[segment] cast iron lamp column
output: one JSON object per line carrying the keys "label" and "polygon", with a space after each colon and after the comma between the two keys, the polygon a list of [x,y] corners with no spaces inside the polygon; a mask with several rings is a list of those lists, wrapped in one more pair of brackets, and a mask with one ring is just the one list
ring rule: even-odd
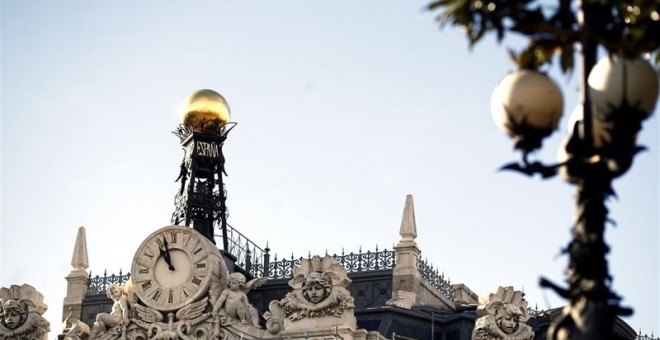
{"label": "cast iron lamp column", "polygon": [[604,235],[608,212],[605,202],[613,193],[612,180],[629,170],[635,154],[643,148],[636,145],[636,138],[642,123],[654,108],[658,95],[658,78],[652,67],[642,59],[607,56],[594,67],[584,69],[586,79],[583,92],[583,118],[576,121],[565,147],[565,159],[557,165],[547,166],[538,162],[530,163],[527,159],[528,154],[541,146],[541,139],[547,136],[556,128],[562,103],[558,89],[545,75],[529,70],[520,70],[504,78],[494,91],[491,106],[497,125],[514,139],[516,148],[523,152],[523,162],[506,165],[503,169],[519,171],[529,175],[537,173],[550,178],[560,169],[563,177],[576,186],[577,209],[572,233],[573,239],[564,250],[569,256],[567,274],[569,286],[566,290],[542,278],[542,286],[550,287],[571,301],[551,327],[548,334],[550,339],[618,339],[611,329],[616,315],[630,315],[633,310],[619,306],[620,297],[611,291],[611,279],[606,258],[609,248],[605,242]]}
{"label": "cast iron lamp column", "polygon": [[[548,339],[618,339],[612,328],[615,316],[631,314],[633,310],[619,306],[620,299],[612,290],[606,255],[610,251],[603,238],[608,213],[605,201],[614,194],[611,181],[629,170],[636,153],[644,148],[635,143],[643,120],[649,116],[658,98],[658,75],[648,62],[639,58],[642,54],[656,55],[656,63],[660,63],[660,3],[655,1],[611,0],[584,0],[578,4],[579,12],[576,20],[571,0],[558,0],[556,5],[544,12],[539,3],[531,0],[437,0],[428,5],[429,10],[444,9],[438,18],[442,22],[462,26],[472,44],[481,39],[487,31],[495,31],[500,41],[507,32],[515,32],[531,38],[528,47],[520,53],[511,52],[520,70],[504,78],[494,91],[491,103],[492,112],[498,126],[514,140],[515,148],[522,151],[522,162],[505,165],[502,169],[518,171],[527,175],[539,174],[546,179],[558,173],[576,187],[577,208],[572,234],[573,238],[564,251],[569,257],[567,273],[568,288],[563,288],[544,279],[540,283],[551,288],[570,301],[549,329]],[[543,139],[556,130],[563,104],[559,90],[551,79],[536,70],[558,58],[563,73],[572,71],[576,43],[579,44],[583,76],[581,83],[582,100],[581,119],[577,119],[561,153],[562,158],[558,164],[548,165],[528,161],[528,155],[540,147]],[[610,53],[594,66],[599,46]]]}

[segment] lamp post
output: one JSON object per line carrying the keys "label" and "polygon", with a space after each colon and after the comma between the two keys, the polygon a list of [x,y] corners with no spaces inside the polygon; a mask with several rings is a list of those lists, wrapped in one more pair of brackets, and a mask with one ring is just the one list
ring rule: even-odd
{"label": "lamp post", "polygon": [[[540,174],[544,179],[558,174],[576,186],[576,211],[571,240],[565,250],[570,262],[566,271],[568,285],[567,289],[542,278],[541,285],[552,289],[570,301],[558,319],[554,320],[548,331],[548,339],[618,339],[612,327],[615,316],[631,314],[633,310],[619,306],[620,298],[612,290],[606,255],[609,250],[604,238],[607,215],[606,201],[614,192],[611,185],[613,180],[628,170],[636,153],[644,148],[636,144],[637,134],[655,106],[659,89],[657,72],[642,55],[655,56],[656,63],[660,63],[660,2],[639,0],[584,0],[576,4],[568,0],[558,0],[554,8],[543,8],[537,1],[493,0],[437,0],[428,5],[429,10],[440,11],[439,22],[463,27],[471,44],[477,43],[488,31],[496,32],[500,42],[509,31],[529,37],[530,45],[520,53],[512,53],[520,70],[505,77],[496,88],[491,99],[491,109],[497,125],[514,140],[514,147],[522,152],[522,161],[506,165],[501,169],[517,171],[529,175]],[[563,104],[560,90],[549,77],[540,71],[548,67],[556,60],[565,74],[573,69],[576,44],[580,47],[579,55],[582,67],[581,88],[581,105],[562,150],[559,163],[550,165],[528,161],[529,154],[541,147],[543,139],[556,130]],[[596,63],[599,47],[608,53]]]}

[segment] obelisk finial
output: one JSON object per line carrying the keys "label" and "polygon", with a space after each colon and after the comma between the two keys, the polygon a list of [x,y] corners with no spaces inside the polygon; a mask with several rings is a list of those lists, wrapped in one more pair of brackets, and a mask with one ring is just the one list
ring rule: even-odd
{"label": "obelisk finial", "polygon": [[74,270],[85,270],[89,267],[88,254],[86,242],[85,226],[79,227],[76,240],[72,257],[71,264]]}
{"label": "obelisk finial", "polygon": [[417,236],[413,196],[408,194],[406,198],[400,229],[400,236],[402,237],[402,241],[413,241]]}

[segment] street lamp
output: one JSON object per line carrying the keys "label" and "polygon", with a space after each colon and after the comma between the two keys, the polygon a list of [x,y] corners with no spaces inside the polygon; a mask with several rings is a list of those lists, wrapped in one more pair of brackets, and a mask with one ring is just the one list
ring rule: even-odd
{"label": "street lamp", "polygon": [[[649,117],[656,104],[659,89],[657,72],[643,56],[655,56],[655,63],[660,65],[660,3],[656,0],[584,0],[575,4],[569,0],[558,0],[554,8],[541,6],[541,1],[519,0],[437,0],[428,5],[429,10],[440,11],[438,19],[441,23],[461,26],[473,46],[489,31],[495,31],[500,42],[510,32],[521,34],[530,40],[528,47],[518,53],[511,51],[519,70],[503,78],[492,94],[491,107],[497,126],[514,139],[515,148],[522,151],[522,161],[505,165],[502,169],[550,178],[560,172],[565,179],[576,186],[577,206],[571,241],[565,249],[569,257],[567,272],[568,288],[563,288],[542,278],[541,285],[552,289],[571,301],[548,329],[548,339],[617,339],[612,327],[616,315],[629,315],[633,310],[619,306],[621,298],[612,292],[606,257],[609,249],[604,239],[605,224],[608,220],[605,200],[615,193],[611,186],[612,180],[628,170],[636,153],[644,148],[635,143],[643,121]],[[528,154],[541,147],[542,140],[555,130],[561,114],[562,100],[558,87],[541,71],[557,60],[563,73],[570,73],[573,68],[575,51],[578,46],[582,68],[581,105],[576,108],[569,134],[560,152],[560,161],[552,165],[528,161]],[[608,54],[596,63],[599,46]]]}

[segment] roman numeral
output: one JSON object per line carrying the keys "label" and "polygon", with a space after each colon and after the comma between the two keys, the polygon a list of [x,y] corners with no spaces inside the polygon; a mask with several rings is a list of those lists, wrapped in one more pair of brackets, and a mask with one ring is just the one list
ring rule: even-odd
{"label": "roman numeral", "polygon": [[192,253],[195,255],[196,255],[203,250],[202,249],[201,247],[197,249]]}
{"label": "roman numeral", "polygon": [[152,297],[152,298],[154,301],[158,301],[161,295],[161,290],[157,290]]}
{"label": "roman numeral", "polygon": [[201,268],[205,268],[206,266],[206,264],[204,263],[197,263],[196,266],[196,268],[200,269]]}
{"label": "roman numeral", "polygon": [[168,303],[172,303],[173,301],[173,295],[172,290],[170,290],[168,296]]}
{"label": "roman numeral", "polygon": [[148,252],[150,251],[145,251],[144,256],[148,257],[149,259],[153,259],[153,257],[154,255],[150,253]]}
{"label": "roman numeral", "polygon": [[173,234],[170,234],[171,238],[171,243],[177,243],[177,235],[179,234],[175,233],[171,233]]}
{"label": "roman numeral", "polygon": [[140,274],[148,274],[149,272],[149,268],[140,268],[139,271]]}
{"label": "roman numeral", "polygon": [[198,286],[201,284],[201,280],[197,277],[195,277],[190,281],[193,283]]}
{"label": "roman numeral", "polygon": [[183,288],[182,292],[184,296],[184,298],[188,298],[189,297],[189,293],[184,289]]}
{"label": "roman numeral", "polygon": [[152,287],[152,284],[150,280],[147,281],[141,284],[143,290],[147,290]]}
{"label": "roman numeral", "polygon": [[157,239],[155,240],[158,245],[159,248],[164,248],[163,240],[162,242],[160,239]]}

